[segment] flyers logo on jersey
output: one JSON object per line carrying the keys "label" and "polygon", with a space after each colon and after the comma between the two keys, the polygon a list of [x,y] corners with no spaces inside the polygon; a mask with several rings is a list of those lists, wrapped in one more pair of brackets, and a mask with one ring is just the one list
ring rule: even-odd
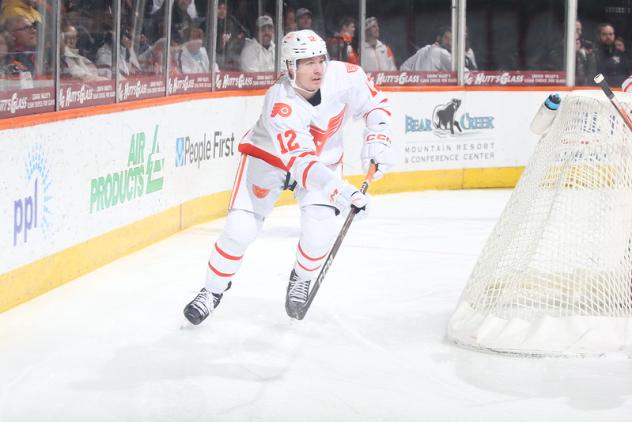
{"label": "flyers logo on jersey", "polygon": [[357,71],[359,68],[360,67],[354,64],[349,63],[345,63],[346,69],[348,73],[352,73]]}
{"label": "flyers logo on jersey", "polygon": [[265,189],[253,184],[252,187],[253,192],[256,197],[260,199],[262,199],[266,197],[269,194],[270,190],[271,189]]}
{"label": "flyers logo on jersey", "polygon": [[274,117],[278,115],[282,117],[287,117],[291,115],[292,111],[292,109],[290,105],[283,103],[278,102],[280,103],[275,103],[272,108],[271,117]]}

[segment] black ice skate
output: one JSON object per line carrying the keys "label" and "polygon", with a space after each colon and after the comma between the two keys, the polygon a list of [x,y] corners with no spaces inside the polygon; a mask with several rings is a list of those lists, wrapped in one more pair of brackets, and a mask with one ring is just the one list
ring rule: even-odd
{"label": "black ice skate", "polygon": [[307,302],[310,284],[310,280],[303,280],[298,276],[294,270],[292,269],[287,290],[285,306],[288,316],[297,319],[302,319],[303,312],[303,308]]}
{"label": "black ice skate", "polygon": [[212,293],[205,288],[202,288],[198,294],[184,309],[184,314],[186,318],[191,324],[196,325],[200,324],[203,321],[210,315],[219,304],[223,296],[223,294]]}

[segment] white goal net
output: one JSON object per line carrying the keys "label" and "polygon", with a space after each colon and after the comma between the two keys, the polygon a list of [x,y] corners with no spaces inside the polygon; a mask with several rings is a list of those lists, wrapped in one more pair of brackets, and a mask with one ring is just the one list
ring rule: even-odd
{"label": "white goal net", "polygon": [[[550,130],[539,142],[532,157],[477,262],[448,326],[448,338],[460,345],[476,349],[525,355],[584,356],[620,353],[632,355],[632,134],[605,95],[571,93],[565,97]],[[627,111],[632,108],[631,101],[621,101]]]}

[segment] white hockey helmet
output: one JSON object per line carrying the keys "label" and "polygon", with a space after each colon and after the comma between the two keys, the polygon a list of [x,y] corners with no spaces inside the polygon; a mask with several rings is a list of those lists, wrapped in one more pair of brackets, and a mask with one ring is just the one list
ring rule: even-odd
{"label": "white hockey helmet", "polygon": [[[325,55],[325,59],[328,60],[327,48],[324,40],[317,34],[313,30],[305,30],[294,31],[286,34],[282,40],[281,53],[282,67],[282,71],[287,73],[290,68],[293,72],[297,67],[297,60]],[[296,87],[295,82],[296,74],[294,71],[294,75],[290,78],[292,85]]]}

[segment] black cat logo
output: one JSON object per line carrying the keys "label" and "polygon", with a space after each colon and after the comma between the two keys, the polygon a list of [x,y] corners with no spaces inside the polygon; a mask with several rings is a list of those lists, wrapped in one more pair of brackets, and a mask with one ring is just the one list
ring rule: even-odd
{"label": "black cat logo", "polygon": [[454,134],[454,127],[456,126],[460,133],[462,130],[458,122],[454,117],[456,112],[461,104],[461,99],[453,98],[449,103],[436,106],[433,112],[433,125],[435,129],[444,130],[450,130],[451,134]]}

